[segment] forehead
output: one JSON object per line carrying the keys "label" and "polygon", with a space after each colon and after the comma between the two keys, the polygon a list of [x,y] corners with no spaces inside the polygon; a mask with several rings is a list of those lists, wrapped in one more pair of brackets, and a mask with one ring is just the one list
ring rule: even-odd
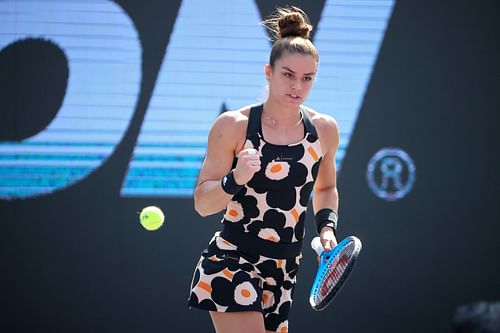
{"label": "forehead", "polygon": [[285,67],[299,74],[306,74],[315,73],[317,66],[316,61],[312,55],[296,53],[284,52],[280,58],[276,60],[275,64],[275,68],[279,69],[283,69]]}

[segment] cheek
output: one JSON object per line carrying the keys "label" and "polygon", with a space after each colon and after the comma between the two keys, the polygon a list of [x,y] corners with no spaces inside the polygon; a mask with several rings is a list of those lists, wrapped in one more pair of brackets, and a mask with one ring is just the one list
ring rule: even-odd
{"label": "cheek", "polygon": [[269,88],[272,90],[277,91],[285,89],[289,86],[288,85],[287,81],[280,78],[275,78],[269,82]]}
{"label": "cheek", "polygon": [[307,92],[311,89],[312,85],[310,81],[305,82],[303,81],[301,85],[301,88],[303,92]]}

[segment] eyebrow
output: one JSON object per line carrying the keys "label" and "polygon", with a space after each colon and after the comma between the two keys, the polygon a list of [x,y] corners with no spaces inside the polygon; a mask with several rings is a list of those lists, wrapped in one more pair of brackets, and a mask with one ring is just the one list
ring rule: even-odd
{"label": "eyebrow", "polygon": [[[297,73],[288,67],[287,66],[283,66],[282,69],[284,69],[294,74],[295,74]],[[316,73],[317,72],[313,72],[309,73],[305,73],[304,75],[308,76],[311,75],[315,75]]]}

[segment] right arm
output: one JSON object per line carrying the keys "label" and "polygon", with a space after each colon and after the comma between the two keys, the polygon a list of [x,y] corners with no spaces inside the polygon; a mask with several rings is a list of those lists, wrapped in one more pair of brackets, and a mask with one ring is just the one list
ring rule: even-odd
{"label": "right arm", "polygon": [[[202,216],[207,216],[223,211],[233,196],[227,193],[222,189],[221,182],[222,178],[231,171],[233,160],[236,155],[244,145],[246,129],[248,121],[248,117],[238,110],[233,112],[225,112],[217,118],[210,131],[208,139],[207,152],[198,177],[198,181],[194,193],[194,198],[195,210]],[[237,164],[233,171],[233,175],[237,184],[246,184],[252,177],[254,173],[260,170],[260,161],[258,156],[254,155],[242,155],[238,160]]]}

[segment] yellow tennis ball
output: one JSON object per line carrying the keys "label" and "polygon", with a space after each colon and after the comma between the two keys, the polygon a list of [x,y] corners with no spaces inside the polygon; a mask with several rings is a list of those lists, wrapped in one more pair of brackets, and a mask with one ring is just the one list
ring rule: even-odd
{"label": "yellow tennis ball", "polygon": [[164,219],[164,215],[161,209],[155,206],[149,206],[142,209],[140,213],[140,223],[146,230],[150,231],[154,231],[158,229],[163,225]]}

